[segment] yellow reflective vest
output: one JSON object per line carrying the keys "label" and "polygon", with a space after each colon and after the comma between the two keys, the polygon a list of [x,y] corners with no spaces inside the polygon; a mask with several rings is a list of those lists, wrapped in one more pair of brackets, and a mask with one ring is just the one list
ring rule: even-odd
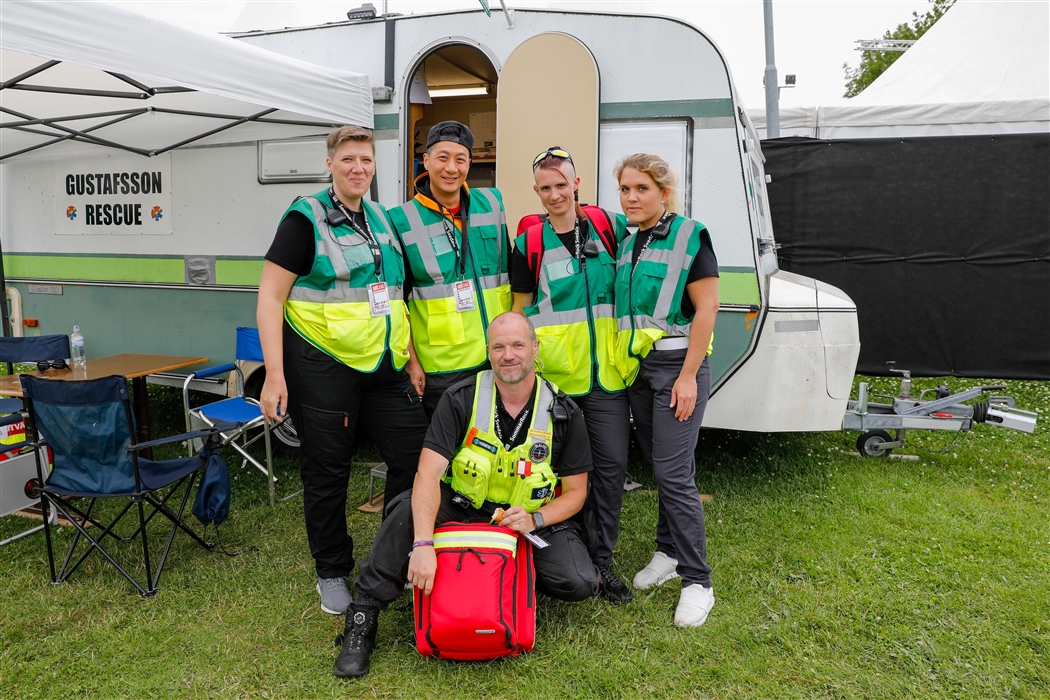
{"label": "yellow reflective vest", "polygon": [[[299,198],[291,205],[285,215],[293,211],[303,213],[313,222],[316,248],[313,266],[309,274],[296,279],[284,307],[285,319],[299,335],[343,364],[362,372],[374,372],[389,348],[394,369],[401,369],[408,361],[409,325],[407,307],[403,299],[404,265],[399,244],[393,233],[385,209],[379,204],[362,199],[362,205],[370,231],[379,243],[381,251],[381,273],[377,277],[374,256],[366,238],[348,223],[332,228],[327,222],[326,207],[331,210],[333,204],[327,191],[311,196]],[[373,315],[368,288],[378,283],[385,283],[390,314]]]}

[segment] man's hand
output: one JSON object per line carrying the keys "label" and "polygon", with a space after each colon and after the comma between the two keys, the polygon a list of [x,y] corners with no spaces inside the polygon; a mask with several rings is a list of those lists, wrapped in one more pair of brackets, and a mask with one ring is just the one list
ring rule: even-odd
{"label": "man's hand", "polygon": [[529,533],[535,530],[535,521],[532,515],[520,506],[513,506],[505,511],[504,515],[499,524],[502,526],[521,533]]}
{"label": "man's hand", "polygon": [[413,388],[420,397],[423,396],[426,384],[426,375],[421,365],[413,354],[411,355],[406,365],[406,371],[411,381]]}
{"label": "man's hand", "polygon": [[408,581],[418,588],[422,590],[425,595],[430,595],[433,589],[437,566],[436,554],[433,546],[422,546],[414,549],[409,559]]}

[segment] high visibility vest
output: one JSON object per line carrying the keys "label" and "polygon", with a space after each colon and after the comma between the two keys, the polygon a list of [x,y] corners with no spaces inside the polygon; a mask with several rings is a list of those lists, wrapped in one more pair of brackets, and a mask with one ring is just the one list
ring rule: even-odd
{"label": "high visibility vest", "polygon": [[554,498],[557,476],[551,462],[553,439],[551,409],[558,389],[540,377],[535,378],[539,385],[533,404],[525,442],[508,451],[496,433],[494,426],[497,419],[496,390],[493,371],[489,370],[478,373],[469,430],[452,460],[444,479],[456,491],[470,498],[474,508],[480,508],[485,501],[521,506],[528,512],[533,512]]}
{"label": "high visibility vest", "polygon": [[[571,396],[585,395],[592,390],[592,377],[596,374],[599,386],[609,392],[623,391],[626,387],[614,363],[617,328],[614,303],[614,288],[616,264],[592,226],[585,226],[589,238],[598,244],[598,257],[576,259],[563,244],[549,222],[543,223],[542,236],[543,248],[534,303],[523,310],[534,324],[540,343],[539,355],[543,375]],[[527,234],[521,234],[515,243],[530,261],[533,251],[528,250]],[[618,216],[616,226],[617,239],[623,239],[625,226]]]}
{"label": "high visibility vest", "polygon": [[[412,273],[413,281],[408,303],[413,341],[417,357],[426,373],[447,373],[477,368],[486,362],[487,326],[494,318],[512,307],[508,271],[509,243],[501,197],[497,189],[477,188],[470,191],[466,202],[468,221],[466,261],[462,266],[449,238],[447,224],[459,250],[463,254],[463,235],[448,218],[414,199],[390,211],[391,220],[404,246],[407,264]],[[466,280],[473,282],[473,310],[457,311],[455,285]]]}
{"label": "high visibility vest", "polygon": [[[633,253],[638,232],[630,236],[621,246],[617,261],[615,291],[618,328],[616,364],[625,382],[630,385],[638,374],[640,360],[647,356],[656,340],[668,336],[689,336],[692,319],[682,316],[681,304],[691,266],[702,244],[701,233],[705,228],[701,223],[676,215],[669,223],[659,224],[655,239],[642,254],[636,264],[632,265]],[[713,348],[713,333],[706,354],[711,355]]]}
{"label": "high visibility vest", "polygon": [[[299,335],[343,364],[362,372],[375,372],[388,348],[395,368],[400,369],[407,363],[409,334],[408,311],[403,298],[404,264],[399,245],[389,225],[386,213],[380,204],[362,200],[363,209],[371,232],[380,244],[382,259],[381,281],[376,278],[374,256],[364,236],[348,224],[332,228],[327,223],[325,209],[320,200],[331,209],[332,204],[327,191],[295,200],[286,213],[298,210],[313,221],[316,247],[313,266],[309,274],[296,278],[283,309],[286,320]],[[390,315],[373,315],[367,288],[380,281],[386,283],[390,306]]]}

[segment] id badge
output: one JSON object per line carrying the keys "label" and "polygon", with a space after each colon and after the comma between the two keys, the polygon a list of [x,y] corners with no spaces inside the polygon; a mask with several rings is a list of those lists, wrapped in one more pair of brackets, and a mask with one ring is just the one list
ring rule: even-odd
{"label": "id badge", "polygon": [[457,312],[462,312],[471,311],[475,309],[474,289],[472,280],[465,280],[454,283],[454,294]]}
{"label": "id badge", "polygon": [[376,282],[368,285],[368,293],[372,316],[383,316],[391,314],[391,308],[389,294],[387,286],[385,282]]}

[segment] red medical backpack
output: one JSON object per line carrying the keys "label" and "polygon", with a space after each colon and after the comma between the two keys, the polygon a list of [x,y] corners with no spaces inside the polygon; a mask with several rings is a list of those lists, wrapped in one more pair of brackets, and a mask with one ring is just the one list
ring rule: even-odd
{"label": "red medical backpack", "polygon": [[536,606],[535,573],[531,545],[526,539],[510,529],[484,523],[450,523],[436,528],[434,537],[437,567],[433,591],[425,596],[419,588],[414,589],[415,644],[422,655],[457,660],[485,660],[532,651],[535,639],[535,614]]}

